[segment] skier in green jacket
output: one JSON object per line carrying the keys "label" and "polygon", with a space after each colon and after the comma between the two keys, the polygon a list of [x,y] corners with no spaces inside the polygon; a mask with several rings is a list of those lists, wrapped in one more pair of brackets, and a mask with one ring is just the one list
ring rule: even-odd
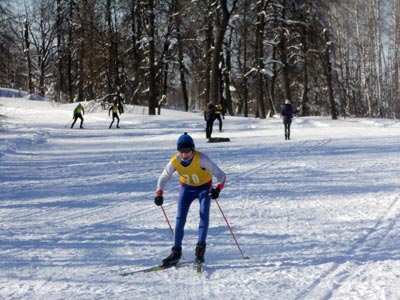
{"label": "skier in green jacket", "polygon": [[117,101],[115,101],[113,105],[113,106],[110,107],[108,114],[110,116],[111,111],[112,113],[112,121],[109,126],[109,129],[111,129],[115,119],[117,119],[117,121],[116,128],[120,128],[119,126],[120,118],[118,117],[118,113],[120,108]]}
{"label": "skier in green jacket", "polygon": [[83,128],[83,122],[84,120],[82,115],[84,115],[84,110],[83,106],[79,103],[75,109],[74,108],[73,117],[74,120],[71,126],[71,128],[73,128],[78,118],[81,120],[80,127],[81,128]]}

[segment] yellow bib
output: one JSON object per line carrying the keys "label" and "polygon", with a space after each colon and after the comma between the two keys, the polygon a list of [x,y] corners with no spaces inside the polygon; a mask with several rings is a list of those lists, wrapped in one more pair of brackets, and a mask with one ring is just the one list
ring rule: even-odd
{"label": "yellow bib", "polygon": [[176,155],[171,158],[171,162],[173,166],[178,173],[180,177],[180,181],[188,185],[193,186],[200,186],[207,183],[207,182],[211,181],[212,177],[211,173],[207,170],[203,170],[200,166],[200,157],[201,153],[195,150],[192,162],[187,167],[183,166],[179,161]]}

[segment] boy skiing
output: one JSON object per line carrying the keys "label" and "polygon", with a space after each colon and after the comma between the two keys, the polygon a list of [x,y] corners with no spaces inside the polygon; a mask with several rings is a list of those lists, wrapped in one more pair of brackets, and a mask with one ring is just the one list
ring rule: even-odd
{"label": "boy skiing", "polygon": [[[198,242],[195,249],[196,262],[200,263],[204,262],[204,258],[206,247],[206,240],[209,224],[209,219],[211,199],[217,199],[224,186],[226,178],[225,173],[213,162],[204,154],[195,150],[194,140],[185,132],[177,141],[177,147],[178,153],[173,156],[158,179],[156,195],[154,201],[157,206],[163,205],[163,190],[175,171],[179,174],[180,178],[181,186],[178,202],[177,214],[175,227],[174,242],[171,254],[161,262],[161,266],[172,266],[178,263],[182,255],[182,242],[184,234],[184,229],[189,209],[192,202],[197,198],[199,199],[200,209],[200,218],[198,232]],[[218,181],[214,189],[212,183],[212,176],[215,176]]]}

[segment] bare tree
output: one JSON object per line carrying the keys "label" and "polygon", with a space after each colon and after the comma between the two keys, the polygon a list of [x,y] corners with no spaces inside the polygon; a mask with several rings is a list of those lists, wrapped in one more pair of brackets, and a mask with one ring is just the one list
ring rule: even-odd
{"label": "bare tree", "polygon": [[67,88],[66,86],[69,102],[72,103],[74,98],[73,81],[73,50],[74,32],[75,32],[73,24],[74,14],[74,2],[70,0],[67,10],[67,36],[66,59],[66,69],[65,69],[67,81]]}
{"label": "bare tree", "polygon": [[228,25],[230,14],[228,10],[227,4],[227,0],[219,0],[216,8],[215,31],[216,31],[215,36],[216,35],[212,59],[211,84],[211,97],[210,102],[215,104],[219,103],[220,99],[220,66],[222,54],[222,48],[225,34]]}
{"label": "bare tree", "polygon": [[256,116],[265,119],[266,117],[264,97],[265,92],[264,89],[264,77],[263,73],[264,69],[264,47],[263,47],[265,20],[266,6],[268,3],[262,0],[257,3],[257,14],[256,37],[256,49],[255,53],[256,71],[256,90],[257,98],[256,96],[257,105]]}
{"label": "bare tree", "polygon": [[16,74],[19,68],[15,58],[15,53],[13,53],[14,43],[12,31],[12,26],[14,18],[9,5],[8,1],[0,1],[0,86],[7,86],[12,87],[16,84],[19,84]]}
{"label": "bare tree", "polygon": [[399,79],[400,81],[399,75],[399,71],[400,65],[399,61],[400,57],[399,58],[400,46],[400,0],[392,0],[392,8],[393,16],[392,14],[393,22],[393,28],[392,32],[393,40],[393,48],[391,58],[391,65],[393,69],[392,74],[392,80],[393,84],[390,98],[393,100],[392,111],[393,109],[393,116],[396,118],[400,118],[400,96]]}
{"label": "bare tree", "polygon": [[27,87],[26,85],[27,90],[29,93],[33,93],[34,91],[32,77],[32,68],[31,55],[30,48],[29,29],[29,24],[28,19],[24,19],[24,50],[26,62],[26,75],[27,81],[26,79]]}
{"label": "bare tree", "polygon": [[54,19],[51,13],[55,11],[54,1],[41,0],[34,3],[33,10],[33,16],[37,21],[30,26],[30,36],[33,42],[32,45],[35,49],[36,65],[37,80],[37,93],[41,96],[45,96],[46,89],[45,84],[46,75],[54,64],[54,53],[53,46],[57,27],[55,25]]}
{"label": "bare tree", "polygon": [[63,54],[62,45],[63,35],[64,35],[62,26],[63,20],[62,22],[63,17],[62,12],[62,4],[61,0],[57,0],[57,8],[56,31],[56,38],[57,42],[56,46],[57,50],[57,56],[56,60],[57,72],[56,74],[57,82],[55,90],[55,101],[60,102],[62,96],[64,78],[63,65]]}
{"label": "bare tree", "polygon": [[177,39],[178,57],[179,72],[180,78],[181,88],[184,106],[185,111],[189,111],[189,99],[187,89],[187,84],[185,74],[185,69],[186,69],[184,61],[184,48],[181,29],[182,25],[181,8],[178,0],[173,0],[173,13],[175,22],[176,36]]}
{"label": "bare tree", "polygon": [[149,115],[156,115],[157,100],[156,87],[157,89],[156,82],[155,49],[155,28],[154,19],[155,21],[154,0],[149,0],[147,4],[147,34],[149,39],[148,42],[148,67],[149,71],[148,76],[148,82],[149,88],[148,97],[148,103]]}
{"label": "bare tree", "polygon": [[107,40],[106,38],[108,64],[107,71],[107,85],[108,93],[112,94],[118,91],[120,83],[119,84],[118,59],[118,55],[117,28],[117,24],[113,23],[112,4],[112,0],[106,0],[106,16]]}
{"label": "bare tree", "polygon": [[329,30],[325,30],[323,33],[326,45],[325,49],[322,54],[323,65],[324,67],[324,72],[326,79],[327,86],[328,92],[328,97],[330,106],[331,114],[332,119],[337,119],[337,113],[335,101],[334,97],[333,84],[332,72],[331,55],[333,44],[333,43],[330,38]]}
{"label": "bare tree", "polygon": [[[80,100],[98,98],[109,99],[110,95],[123,92],[128,103],[148,105],[150,114],[154,114],[162,95],[169,97],[167,102],[181,105],[185,111],[192,106],[201,107],[207,103],[223,101],[229,113],[253,113],[262,118],[275,113],[278,102],[286,98],[301,102],[303,115],[362,116],[379,117],[400,116],[399,57],[400,24],[399,20],[400,0],[375,0],[368,2],[357,0],[342,1],[338,0],[262,0],[258,1],[216,0],[199,1],[183,0],[152,1],[136,0],[81,0],[42,0],[26,3],[34,9],[26,10],[12,6],[9,12],[0,1],[0,10],[6,18],[0,19],[1,57],[0,80],[7,86],[24,89],[61,100],[65,94],[71,103],[77,95]],[[324,27],[329,35],[321,34]]]}

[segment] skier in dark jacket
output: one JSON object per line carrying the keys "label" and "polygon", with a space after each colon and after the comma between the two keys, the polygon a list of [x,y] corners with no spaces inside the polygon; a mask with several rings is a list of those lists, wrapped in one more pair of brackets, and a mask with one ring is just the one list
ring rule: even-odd
{"label": "skier in dark jacket", "polygon": [[[206,155],[196,150],[194,142],[190,135],[185,133],[178,138],[177,147],[178,153],[173,156],[158,179],[156,194],[154,201],[157,206],[163,205],[163,190],[175,171],[180,177],[180,188],[175,229],[174,234],[174,245],[172,249],[171,255],[164,259],[161,264],[163,266],[169,266],[177,264],[181,258],[182,254],[182,242],[184,234],[184,229],[190,206],[197,197],[199,201],[200,218],[198,230],[198,242],[195,249],[196,262],[200,263],[204,262],[204,256],[206,248],[206,240],[209,224],[209,219],[211,200],[219,197],[220,191],[224,188],[226,177],[224,172]],[[214,176],[218,181],[213,189],[212,177]]]}
{"label": "skier in dark jacket", "polygon": [[284,104],[282,106],[281,111],[281,115],[283,118],[284,130],[285,136],[285,140],[290,140],[290,129],[292,121],[293,115],[298,112],[296,111],[294,111],[290,100],[288,99],[286,99]]}
{"label": "skier in dark jacket", "polygon": [[213,104],[209,104],[207,108],[204,113],[204,118],[206,122],[206,138],[210,140],[211,136],[213,128],[213,123],[215,119],[215,108]]}

